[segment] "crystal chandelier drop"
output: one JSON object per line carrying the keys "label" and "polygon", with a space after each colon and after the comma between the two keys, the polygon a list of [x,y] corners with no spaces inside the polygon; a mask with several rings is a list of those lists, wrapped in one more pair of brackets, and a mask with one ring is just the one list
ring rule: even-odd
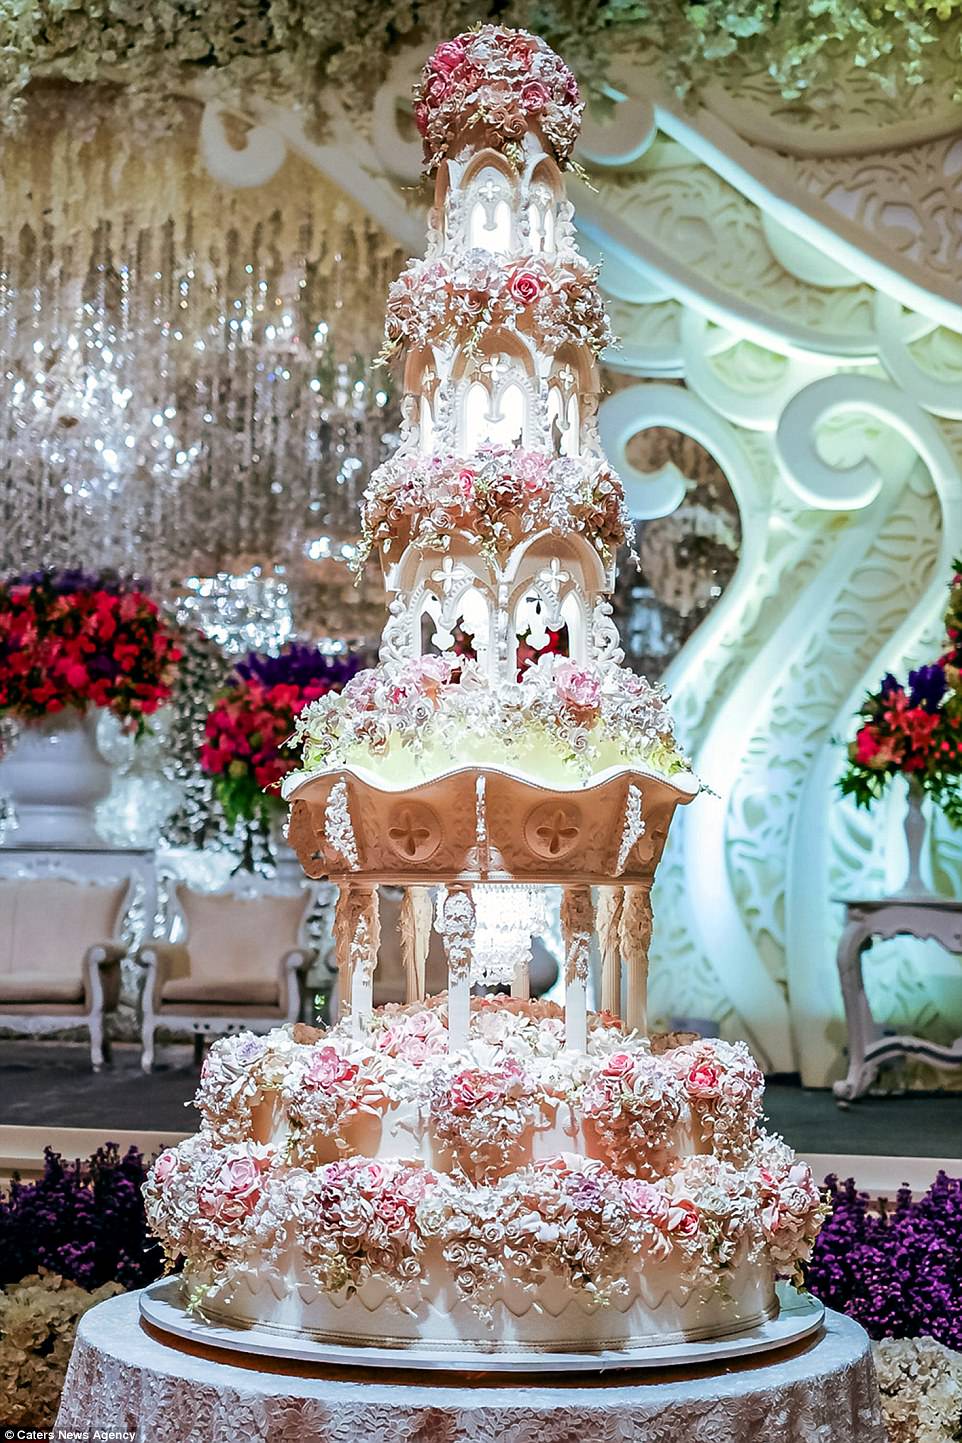
{"label": "crystal chandelier drop", "polygon": [[471,978],[473,984],[489,986],[510,985],[520,964],[525,968],[529,967],[532,959],[531,941],[547,929],[544,888],[520,884],[505,885],[493,883],[475,886],[472,891],[476,912]]}

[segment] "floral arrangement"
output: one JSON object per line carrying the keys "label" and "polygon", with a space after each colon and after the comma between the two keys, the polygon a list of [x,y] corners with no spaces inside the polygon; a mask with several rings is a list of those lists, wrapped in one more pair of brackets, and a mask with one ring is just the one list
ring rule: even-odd
{"label": "floral arrangement", "polygon": [[419,1277],[423,1238],[416,1222],[417,1208],[436,1178],[432,1172],[400,1162],[377,1162],[360,1157],[331,1163],[310,1174],[298,1171],[289,1177],[283,1193],[288,1205],[284,1212],[294,1220],[310,1272],[321,1287],[330,1292],[355,1291],[374,1275],[398,1293]]}
{"label": "floral arrangement", "polygon": [[657,1059],[645,1053],[618,1051],[605,1058],[586,1084],[582,1102],[585,1115],[590,1119],[610,1158],[621,1170],[642,1176],[656,1176],[677,1160],[668,1150],[681,1115],[681,1096],[673,1076]]}
{"label": "floral arrangement", "polygon": [[757,1137],[764,1090],[764,1079],[745,1042],[729,1043],[716,1039],[697,1041],[673,1050],[669,1056],[703,1140],[710,1143],[715,1154],[730,1161],[742,1161],[751,1150]]}
{"label": "floral arrangement", "polygon": [[118,1282],[105,1282],[92,1291],[54,1273],[36,1273],[7,1284],[0,1293],[0,1395],[4,1400],[4,1421],[8,1428],[20,1428],[24,1437],[49,1437],[54,1421],[72,1349],[77,1324],[87,1309],[124,1290]]}
{"label": "floral arrangement", "polygon": [[247,1242],[249,1221],[260,1205],[274,1154],[270,1148],[248,1141],[217,1147],[203,1132],[160,1154],[151,1170],[144,1188],[145,1211],[151,1229],[161,1240],[169,1267],[181,1257],[211,1277],[223,1274],[239,1249]]}
{"label": "floral arrangement", "polygon": [[134,1146],[122,1155],[116,1145],[108,1142],[87,1160],[68,1163],[52,1149],[46,1148],[43,1173],[37,1180],[26,1183],[14,1179],[0,1198],[0,1285],[14,1284],[26,1275],[46,1271],[89,1290],[114,1281],[127,1288],[138,1288],[154,1280],[162,1271],[162,1254],[146,1228],[141,1193],[148,1167]]}
{"label": "floral arrangement", "polygon": [[566,343],[589,347],[596,356],[612,343],[613,335],[597,283],[598,270],[574,253],[565,259],[544,256],[522,257],[506,268],[501,258],[475,248],[452,262],[443,257],[411,260],[389,288],[386,307],[385,340],[381,360],[390,358],[402,347],[460,345],[475,353],[486,333],[502,328],[523,330],[536,338],[540,349],[554,352]]}
{"label": "floral arrangement", "polygon": [[205,739],[200,755],[202,770],[214,779],[214,791],[231,827],[239,820],[258,820],[266,826],[272,806],[279,806],[278,784],[296,763],[282,749],[294,731],[296,718],[309,704],[340,688],[358,670],[358,659],[327,656],[308,646],[295,645],[277,657],[252,654],[235,665],[233,679],[216,701],[206,720]]}
{"label": "floral arrangement", "polygon": [[962,1352],[962,1180],[940,1173],[926,1194],[914,1200],[908,1188],[900,1189],[893,1207],[874,1203],[850,1181],[841,1185],[836,1178],[828,1178],[831,1213],[823,1227],[805,1270],[806,1285],[827,1305],[852,1315],[873,1338],[929,1336],[950,1348]]}
{"label": "floral arrangement", "polygon": [[882,1339],[873,1350],[885,1424],[890,1443],[958,1443],[962,1436],[962,1356],[929,1337]]}
{"label": "floral arrangement", "polygon": [[279,103],[298,104],[317,117],[325,87],[333,87],[349,104],[366,113],[397,52],[412,44],[429,44],[441,24],[451,31],[489,17],[534,25],[596,87],[604,80],[612,56],[640,45],[656,46],[667,84],[680,93],[746,70],[770,75],[779,93],[788,100],[803,99],[822,84],[836,85],[839,74],[856,70],[876,80],[879,90],[900,96],[937,77],[940,54],[950,42],[962,11],[960,0],[885,0],[877,6],[836,0],[814,7],[806,0],[758,0],[735,8],[726,0],[677,7],[609,0],[573,7],[568,0],[514,0],[506,12],[503,0],[445,0],[442,15],[424,0],[386,0],[382,5],[306,6],[299,0],[278,0],[246,11],[239,27],[235,0],[210,0],[202,7],[170,7],[159,14],[153,5],[111,3],[107,14],[88,3],[63,10],[44,0],[24,0],[16,8],[0,13],[0,83],[5,121],[12,125],[23,107],[22,92],[34,77],[58,76],[75,83],[120,82],[145,109],[162,109],[198,76],[214,76],[220,93],[239,101],[255,83]]}
{"label": "floral arrangement", "polygon": [[181,800],[176,810],[164,825],[163,836],[168,845],[200,848],[209,843],[224,845],[228,840],[222,812],[213,794],[213,779],[202,770],[199,757],[204,744],[206,722],[215,698],[228,683],[233,669],[232,661],[215,641],[197,628],[184,627],[180,639],[181,654],[169,707],[162,773],[179,791]]}
{"label": "floral arrangement", "polygon": [[803,1264],[810,1258],[819,1233],[829,1212],[829,1205],[824,1202],[807,1165],[800,1162],[779,1137],[763,1135],[755,1152],[761,1187],[762,1223],[771,1256],[779,1272],[799,1285],[804,1283]]}
{"label": "floral arrangement", "polygon": [[[383,1108],[385,1097],[377,1056],[366,1046],[339,1041],[324,1041],[315,1044],[302,1058],[299,1066],[288,1074],[282,1093],[288,1105],[291,1123],[300,1133],[323,1136],[343,1144],[344,1129],[351,1120],[363,1112],[376,1117]],[[300,1150],[302,1155],[310,1144],[302,1141]]]}
{"label": "floral arrangement", "polygon": [[27,722],[67,710],[85,711],[89,706],[105,707],[140,731],[147,717],[170,698],[180,655],[178,643],[141,583],[124,580],[112,574],[91,575],[78,571],[41,571],[8,579],[0,585],[0,711]]}
{"label": "floral arrangement", "polygon": [[584,665],[549,654],[527,669],[518,683],[493,683],[475,661],[429,655],[399,664],[388,664],[358,673],[338,696],[329,696],[304,708],[296,720],[295,741],[302,749],[302,766],[307,770],[347,764],[357,752],[381,756],[393,745],[403,747],[416,761],[431,747],[444,756],[456,755],[474,742],[495,742],[503,760],[517,758],[535,741],[589,774],[601,742],[613,743],[622,754],[669,776],[689,768],[676,743],[664,691],[623,668]]}
{"label": "floral arrangement", "polygon": [[538,1115],[537,1092],[533,1082],[517,1059],[509,1055],[496,1065],[466,1066],[457,1061],[453,1072],[440,1067],[434,1072],[430,1095],[430,1121],[435,1138],[458,1152],[461,1164],[473,1175],[483,1176],[491,1169],[504,1165],[505,1157],[535,1124]]}
{"label": "floral arrangement", "polygon": [[454,533],[461,530],[479,538],[482,553],[493,560],[501,558],[522,535],[546,529],[564,533],[575,531],[589,536],[607,564],[633,531],[620,480],[602,459],[570,458],[500,446],[484,446],[467,459],[440,452],[429,456],[409,453],[391,458],[374,471],[361,508],[363,532],[356,565],[362,567],[373,548],[398,539],[424,549],[447,550]]}
{"label": "floral arrangement", "polygon": [[440,44],[428,60],[415,93],[414,120],[424,140],[425,167],[431,172],[450,152],[452,145],[465,129],[483,130],[483,144],[496,146],[517,162],[521,154],[521,141],[530,124],[535,122],[553,148],[562,167],[568,161],[579,132],[584,105],[573,73],[542,39],[526,32],[493,25],[483,25]]}
{"label": "floral arrangement", "polygon": [[958,670],[938,662],[909,672],[908,689],[891,674],[885,675],[878,690],[867,696],[860,710],[861,725],[848,751],[848,765],[839,782],[841,793],[853,796],[858,806],[867,807],[880,798],[893,777],[902,774],[928,794],[953,826],[962,826],[962,687]]}

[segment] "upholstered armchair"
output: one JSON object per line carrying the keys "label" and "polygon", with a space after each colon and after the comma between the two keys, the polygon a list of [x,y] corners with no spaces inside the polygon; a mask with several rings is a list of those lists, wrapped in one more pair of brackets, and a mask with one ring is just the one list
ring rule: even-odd
{"label": "upholstered armchair", "polygon": [[315,955],[306,943],[305,929],[313,895],[307,884],[291,895],[249,888],[205,893],[179,882],[174,889],[171,934],[176,940],[156,939],[142,946],[137,957],[145,972],[142,999],[142,1068],[152,1070],[156,1029],[193,1033],[198,1056],[205,1038],[245,1029],[260,1032],[299,1018],[302,1010],[306,973]]}
{"label": "upholstered armchair", "polygon": [[107,883],[52,877],[0,879],[0,1027],[32,1036],[79,1027],[88,1029],[92,1069],[99,1071],[110,1051],[104,1025],[105,1015],[117,1008],[121,982],[120,965],[126,949],[119,938],[131,888],[129,880]]}

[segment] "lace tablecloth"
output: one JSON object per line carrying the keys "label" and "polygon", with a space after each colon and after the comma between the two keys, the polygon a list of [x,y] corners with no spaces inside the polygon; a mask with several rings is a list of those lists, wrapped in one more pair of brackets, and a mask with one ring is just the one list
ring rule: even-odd
{"label": "lace tablecloth", "polygon": [[137,1294],[125,1294],[99,1304],[81,1319],[62,1398],[58,1427],[76,1429],[127,1429],[144,1443],[235,1443],[264,1439],[274,1443],[885,1443],[876,1384],[867,1334],[851,1319],[828,1311],[823,1333],[790,1349],[716,1371],[706,1368],[563,1379],[553,1374],[549,1358],[535,1377],[486,1379],[343,1370],[276,1363],[266,1372],[260,1360],[212,1354],[168,1342],[140,1325]]}

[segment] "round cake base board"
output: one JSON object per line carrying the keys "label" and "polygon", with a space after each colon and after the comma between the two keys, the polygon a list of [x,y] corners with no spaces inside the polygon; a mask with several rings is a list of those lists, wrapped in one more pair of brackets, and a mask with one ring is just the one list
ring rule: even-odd
{"label": "round cake base board", "polygon": [[642,1348],[578,1352],[504,1348],[489,1352],[452,1344],[422,1352],[415,1346],[399,1348],[340,1344],[256,1326],[227,1326],[186,1310],[180,1278],[168,1277],[152,1284],[141,1293],[140,1309],[143,1319],[155,1328],[196,1345],[250,1356],[331,1366],[487,1373],[539,1373],[549,1364],[553,1373],[576,1373],[716,1364],[785,1347],[815,1332],[822,1323],[825,1307],[816,1299],[785,1284],[778,1284],[779,1315],[745,1331],[716,1339],[656,1344]]}

